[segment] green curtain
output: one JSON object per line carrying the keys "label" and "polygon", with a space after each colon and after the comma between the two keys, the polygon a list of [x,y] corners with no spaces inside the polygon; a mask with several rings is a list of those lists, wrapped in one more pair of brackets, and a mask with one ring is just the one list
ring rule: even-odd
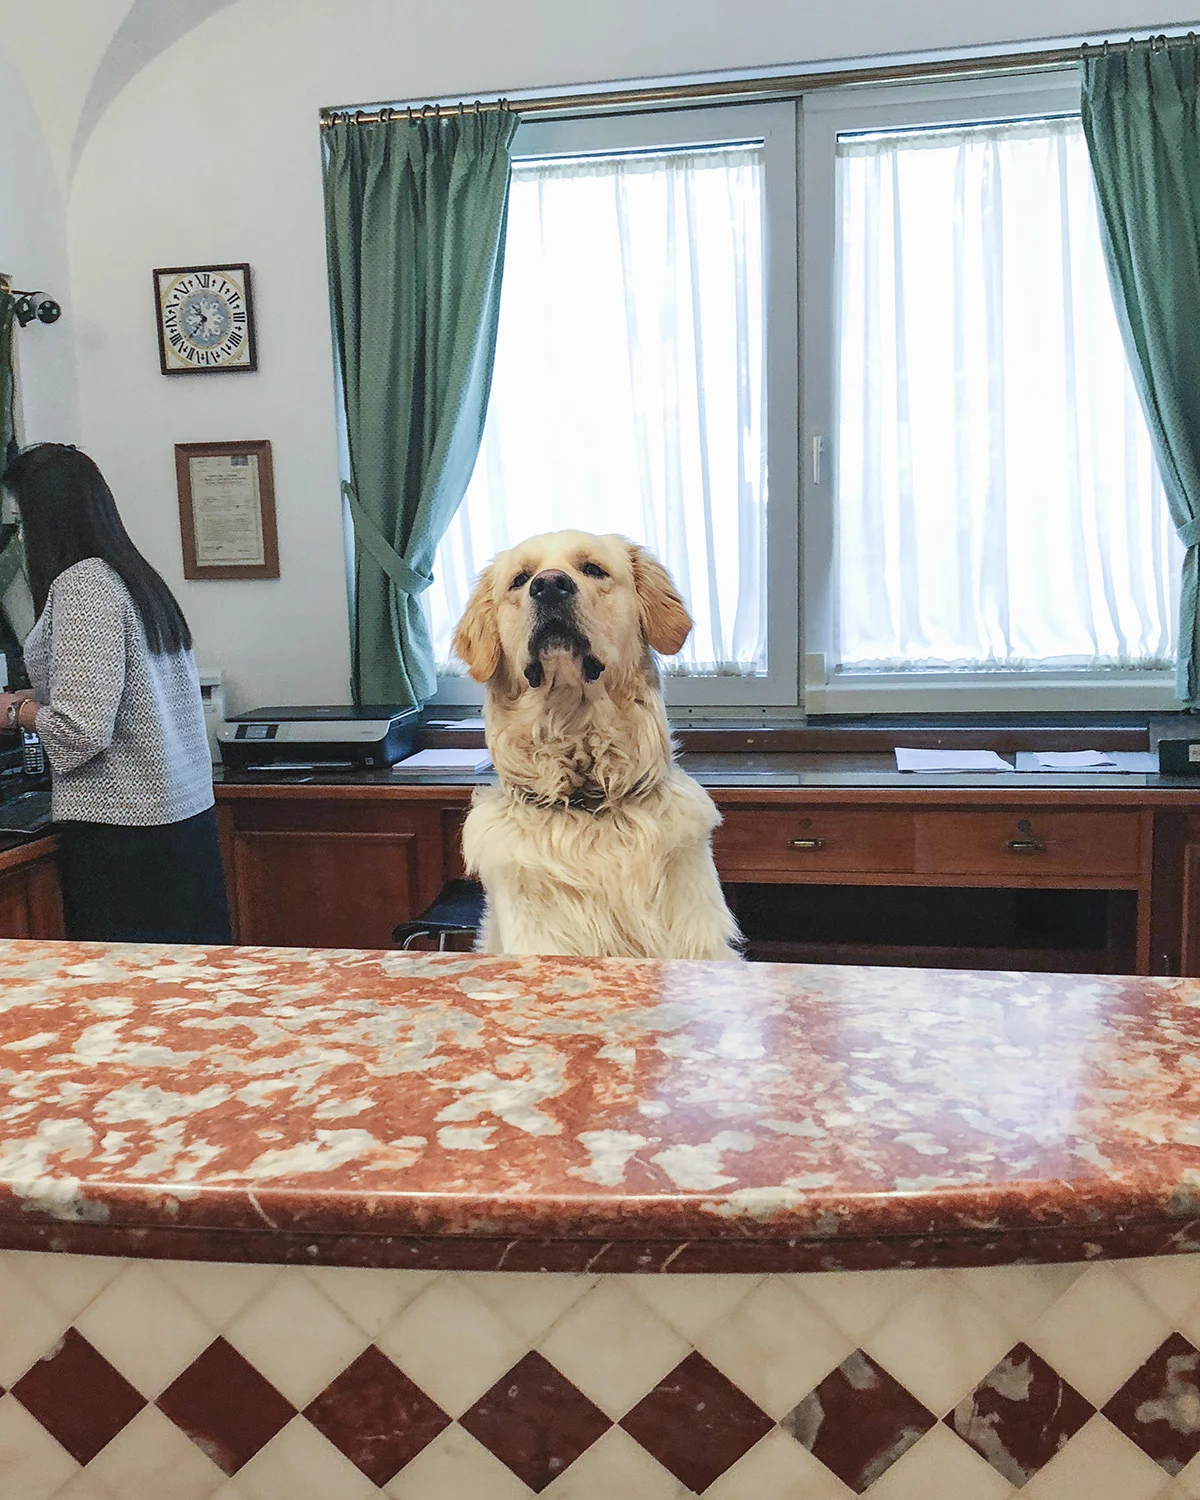
{"label": "green curtain", "polygon": [[433,694],[436,678],[428,629],[418,596],[430,586],[434,553],[465,492],[479,449],[491,382],[504,251],[512,138],[519,120],[503,109],[396,118],[372,124],[336,123],[324,131],[326,227],[333,327],[348,441],[350,478],[343,486],[355,534],[351,684],[356,702],[417,704]]}
{"label": "green curtain", "polygon": [[[0,471],[17,455],[18,447],[15,432],[15,377],[13,359],[14,321],[14,299],[11,293],[0,293]],[[23,548],[18,537],[13,536],[0,554],[0,599],[1,601],[24,566]]]}
{"label": "green curtain", "polygon": [[1189,709],[1200,700],[1200,316],[1200,72],[1194,45],[1156,45],[1087,56],[1082,65],[1082,117],[1101,210],[1101,224],[1110,278],[1129,362],[1153,439],[1172,519],[1186,550],[1182,582],[1177,694]]}

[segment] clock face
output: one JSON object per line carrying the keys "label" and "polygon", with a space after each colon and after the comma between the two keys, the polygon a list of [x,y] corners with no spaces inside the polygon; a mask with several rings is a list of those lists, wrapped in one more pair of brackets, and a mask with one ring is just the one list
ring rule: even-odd
{"label": "clock face", "polygon": [[196,373],[220,370],[252,369],[256,368],[248,265],[156,270],[161,363],[164,373]]}

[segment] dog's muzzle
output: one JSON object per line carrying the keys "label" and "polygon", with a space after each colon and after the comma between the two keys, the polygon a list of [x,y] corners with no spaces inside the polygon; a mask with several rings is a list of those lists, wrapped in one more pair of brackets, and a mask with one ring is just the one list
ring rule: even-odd
{"label": "dog's muzzle", "polygon": [[541,658],[550,652],[562,652],[579,660],[583,677],[588,683],[597,680],[604,670],[604,665],[592,654],[589,641],[577,625],[575,607],[579,588],[570,576],[561,570],[547,569],[538,573],[529,583],[529,592],[534,604],[535,622],[529,643],[530,660],[523,673],[530,687],[539,687],[545,678]]}

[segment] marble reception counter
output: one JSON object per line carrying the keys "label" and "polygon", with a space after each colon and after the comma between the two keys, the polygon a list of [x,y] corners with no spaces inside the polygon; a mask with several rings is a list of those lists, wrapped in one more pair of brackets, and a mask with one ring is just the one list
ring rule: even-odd
{"label": "marble reception counter", "polygon": [[1200,1495],[1200,1139],[1200,982],[1177,979],[489,958],[338,951],[102,947],[8,942],[0,957],[0,1496],[246,1500],[514,1496],[819,1500],[843,1495],[1151,1499]]}

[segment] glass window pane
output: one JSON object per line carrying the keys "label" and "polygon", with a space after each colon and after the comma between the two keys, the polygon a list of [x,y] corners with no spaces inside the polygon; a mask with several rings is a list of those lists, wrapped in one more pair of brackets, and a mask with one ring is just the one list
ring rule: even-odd
{"label": "glass window pane", "polygon": [[1180,553],[1123,350],[1106,274],[1087,150],[1078,118],[1051,118],[985,126],[844,136],[838,142],[840,269],[837,489],[839,665],[845,669],[1164,667],[1174,659]]}
{"label": "glass window pane", "polygon": [[670,569],[694,616],[697,629],[667,670],[760,675],[766,665],[765,526],[767,491],[764,401],[763,147],[755,143],[694,150],[524,162],[514,167],[494,379],[481,451],[465,500],[440,547],[427,600],[440,669],[462,670],[450,657],[450,637],[475,576],[494,553],[538,532],[566,528],[621,533],[655,551]]}

